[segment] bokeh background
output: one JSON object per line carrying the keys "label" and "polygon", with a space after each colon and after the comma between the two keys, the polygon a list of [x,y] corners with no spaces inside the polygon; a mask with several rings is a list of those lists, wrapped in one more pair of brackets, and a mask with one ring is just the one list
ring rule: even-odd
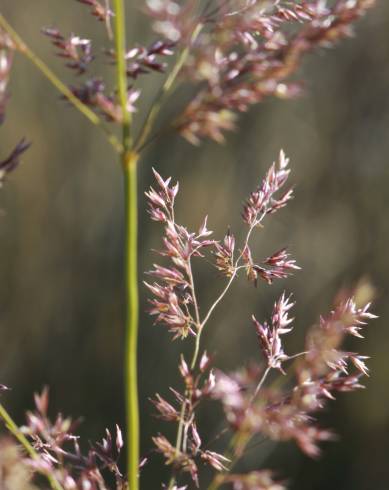
{"label": "bokeh background", "polygon": [[[216,354],[216,364],[230,370],[260,355],[249,319],[252,312],[264,319],[281,290],[293,291],[296,301],[296,329],[289,349],[299,349],[305,329],[329,308],[337,291],[367,277],[376,289],[375,312],[381,317],[369,326],[366,339],[350,346],[370,355],[371,376],[364,391],[340,397],[321,418],[339,433],[340,441],[326,445],[321,461],[310,461],[291,444],[259,446],[250,457],[250,462],[279,469],[279,475],[290,478],[292,489],[381,490],[389,489],[389,300],[389,3],[382,0],[356,28],[356,37],[307,58],[298,76],[306,80],[306,93],[301,99],[286,102],[270,99],[239,119],[239,131],[229,135],[225,146],[206,143],[197,149],[172,134],[150,146],[140,166],[140,190],[150,186],[152,165],[165,176],[172,175],[182,183],[177,215],[181,221],[196,229],[205,214],[209,214],[209,225],[220,238],[229,224],[239,235],[241,203],[282,147],[291,158],[296,197],[289,207],[272,218],[258,238],[256,250],[263,256],[287,244],[303,269],[292,278],[253,290],[242,277],[216,315],[206,337],[208,349]],[[86,418],[80,430],[86,440],[100,438],[105,427],[124,423],[123,398],[122,188],[121,171],[114,155],[99,132],[64,102],[28,61],[18,55],[13,69],[7,119],[0,133],[0,153],[4,156],[23,134],[34,143],[20,168],[12,175],[0,193],[0,381],[14,389],[3,400],[21,424],[24,411],[32,406],[32,393],[49,384],[53,411]],[[105,42],[104,30],[90,16],[86,8],[72,0],[1,0],[0,10],[35,51],[41,55],[65,81],[72,81],[39,29],[51,25]],[[177,361],[182,344],[170,342],[170,336],[143,313],[139,345],[142,424],[142,454],[149,453],[151,435],[164,428],[151,415],[153,410],[147,399],[157,391],[167,395],[168,386],[178,386]],[[144,196],[140,195],[140,271],[148,270],[155,259],[151,250],[158,247],[161,229],[147,219]],[[141,2],[129,2],[128,27],[130,41],[150,42],[153,38],[149,23],[140,11]],[[206,303],[222,286],[213,270],[203,270],[197,276],[201,299]],[[143,474],[143,488],[156,488],[167,471],[157,455]],[[161,81],[160,75],[143,78],[139,119]],[[202,414],[203,431],[210,434],[218,424],[217,416]],[[177,110],[182,100],[180,95],[169,100],[165,114]],[[112,78],[111,68],[103,64],[97,69]],[[146,291],[142,289],[142,311],[146,310]]]}

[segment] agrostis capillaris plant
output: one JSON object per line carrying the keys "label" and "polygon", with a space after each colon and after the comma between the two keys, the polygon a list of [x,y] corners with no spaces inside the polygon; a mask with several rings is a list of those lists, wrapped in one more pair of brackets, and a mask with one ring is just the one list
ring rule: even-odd
{"label": "agrostis capillaris plant", "polygon": [[[26,56],[58,91],[62,99],[75,108],[102,133],[122,166],[124,187],[125,265],[124,269],[126,318],[125,393],[127,421],[124,438],[119,426],[85,452],[80,449],[74,421],[60,415],[52,421],[48,415],[48,389],[35,396],[35,411],[27,412],[25,425],[19,427],[1,404],[0,415],[12,438],[1,440],[1,487],[17,489],[50,488],[57,490],[102,490],[108,488],[138,490],[150,457],[162,457],[171,470],[170,480],[160,483],[163,489],[182,490],[193,486],[215,490],[223,486],[239,490],[281,490],[287,487],[282,478],[261,467],[243,474],[235,471],[235,464],[244,457],[250,443],[264,437],[277,441],[293,440],[305,454],[317,458],[321,441],[332,439],[334,433],[317,425],[316,414],[338,393],[362,388],[361,377],[368,374],[365,356],[342,350],[342,343],[347,336],[360,337],[365,323],[374,317],[361,287],[339,296],[332,309],[307,330],[304,349],[296,353],[286,353],[282,338],[293,331],[293,296],[286,292],[276,299],[270,319],[264,320],[248,315],[246,322],[258,344],[258,362],[226,374],[215,367],[213,355],[204,349],[203,330],[212,328],[213,314],[228,294],[232,283],[245,277],[255,287],[283,280],[300,268],[283,245],[268,257],[259,257],[250,240],[294,196],[289,183],[289,160],[283,150],[248,196],[242,209],[243,240],[236,240],[237,233],[227,227],[226,235],[217,240],[208,228],[207,217],[195,232],[177,222],[175,210],[180,197],[178,184],[154,170],[155,184],[145,193],[151,218],[162,226],[161,258],[146,275],[144,283],[149,294],[149,312],[156,324],[168,329],[173,340],[193,345],[190,359],[181,355],[176,361],[183,383],[151,399],[158,417],[175,426],[176,437],[171,441],[161,432],[153,437],[154,450],[147,459],[139,455],[139,426],[137,374],[138,294],[138,170],[146,148],[171,130],[195,146],[207,138],[221,144],[230,130],[237,130],[237,116],[268,97],[293,98],[302,94],[302,83],[294,76],[306,55],[318,49],[331,47],[353,32],[353,24],[373,6],[374,0],[181,0],[146,0],[140,7],[149,19],[154,38],[148,46],[126,43],[125,0],[73,0],[98,20],[106,33],[105,49],[96,49],[90,40],[78,34],[65,34],[55,27],[41,29],[69,70],[76,75],[72,84],[65,85],[14,29],[0,11],[0,123],[4,123],[10,75],[14,56]],[[224,448],[215,451],[197,419],[198,410],[205,400],[222,406],[225,422],[223,433],[229,436]],[[199,261],[211,261],[217,273],[221,293],[204,305],[199,304],[196,274]],[[27,160],[30,142],[22,138],[0,162],[0,183],[4,183],[23,157]],[[156,126],[157,116],[163,115],[167,100],[178,86],[188,87],[189,98],[178,114]],[[142,94],[142,79],[153,76],[161,88],[145,114],[137,113],[137,103]],[[93,71],[93,61],[99,52],[117,73],[113,86]],[[201,470],[206,465],[215,474],[208,483]],[[118,461],[123,447],[126,453],[126,466],[120,469]],[[134,135],[133,120],[138,117],[145,122]]]}

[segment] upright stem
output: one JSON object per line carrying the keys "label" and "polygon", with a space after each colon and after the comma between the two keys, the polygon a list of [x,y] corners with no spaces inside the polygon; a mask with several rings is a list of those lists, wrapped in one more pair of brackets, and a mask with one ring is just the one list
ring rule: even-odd
{"label": "upright stem", "polygon": [[138,158],[136,154],[130,154],[129,159],[125,162],[124,173],[125,217],[125,261],[126,305],[125,376],[127,432],[127,459],[129,490],[137,490],[139,486],[138,479],[139,457],[139,419],[138,396],[137,367],[137,347],[139,307],[137,258],[138,254],[137,191],[137,162]]}
{"label": "upright stem", "polygon": [[124,0],[114,0],[115,14],[115,40],[118,96],[122,111],[122,141],[123,149],[121,153],[121,161],[123,168],[124,183],[125,227],[125,303],[126,312],[125,327],[126,332],[125,343],[125,386],[127,433],[127,465],[129,490],[138,490],[139,486],[138,476],[139,464],[139,417],[137,371],[137,346],[139,315],[138,270],[137,266],[138,254],[138,214],[137,191],[137,169],[138,155],[133,150],[133,145],[131,135],[131,116],[127,107],[127,81],[125,57],[126,47],[125,14]]}
{"label": "upright stem", "polygon": [[114,0],[115,12],[115,45],[116,57],[117,79],[117,84],[119,101],[122,109],[123,145],[123,152],[125,153],[131,150],[132,144],[130,132],[131,120],[131,115],[127,108],[127,84],[126,63],[125,58],[126,48],[125,11],[124,0]]}

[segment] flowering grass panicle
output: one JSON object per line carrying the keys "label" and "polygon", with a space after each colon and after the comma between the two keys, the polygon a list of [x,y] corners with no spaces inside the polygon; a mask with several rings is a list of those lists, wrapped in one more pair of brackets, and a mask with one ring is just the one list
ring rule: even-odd
{"label": "flowering grass panicle", "polygon": [[[153,439],[157,449],[175,472],[169,488],[173,488],[180,474],[189,474],[195,485],[201,488],[200,471],[201,463],[210,465],[220,475],[215,477],[213,489],[228,481],[235,488],[284,488],[273,481],[270,472],[256,471],[247,475],[229,475],[229,468],[242,458],[250,441],[256,437],[266,437],[277,441],[294,440],[305,453],[312,457],[319,456],[319,442],[335,438],[332,431],[320,428],[313,417],[338,391],[350,391],[361,388],[360,375],[367,375],[366,356],[338,350],[346,335],[360,336],[360,331],[367,321],[375,317],[369,311],[369,304],[357,305],[352,296],[338,304],[328,317],[322,317],[317,325],[308,330],[305,350],[292,355],[285,354],[282,338],[286,334],[292,332],[294,319],[289,314],[295,303],[284,292],[275,303],[269,324],[252,318],[262,356],[262,363],[244,368],[231,376],[214,369],[213,360],[205,353],[198,361],[201,334],[208,325],[213,311],[226,294],[241,269],[256,286],[259,277],[269,284],[275,279],[282,279],[299,268],[283,247],[257,265],[252,258],[250,239],[256,228],[264,226],[264,218],[286,205],[292,195],[290,188],[279,198],[277,194],[287,182],[290,172],[285,154],[281,151],[277,165],[273,164],[255,191],[251,193],[244,206],[242,218],[248,229],[242,245],[238,246],[230,229],[221,241],[209,239],[210,233],[205,219],[198,232],[189,232],[184,226],[176,224],[175,211],[178,184],[172,185],[170,178],[165,180],[154,170],[157,186],[146,193],[151,219],[164,225],[163,249],[159,254],[170,262],[168,266],[156,264],[148,274],[157,279],[154,283],[144,283],[152,294],[150,314],[156,317],[156,323],[166,326],[173,334],[173,339],[195,336],[192,362],[188,364],[182,356],[178,367],[183,380],[182,392],[171,388],[175,405],[158,394],[152,401],[161,419],[178,425],[175,444],[160,434]],[[198,408],[208,397],[221,401],[231,436],[231,442],[222,453],[206,449],[210,441],[204,443],[197,419]],[[208,309],[203,309],[197,300],[194,263],[193,258],[209,261],[207,255],[214,258],[214,266],[227,280],[225,287]],[[267,379],[271,369],[281,373],[281,384],[268,384]],[[295,381],[282,388],[282,377],[289,373]]]}

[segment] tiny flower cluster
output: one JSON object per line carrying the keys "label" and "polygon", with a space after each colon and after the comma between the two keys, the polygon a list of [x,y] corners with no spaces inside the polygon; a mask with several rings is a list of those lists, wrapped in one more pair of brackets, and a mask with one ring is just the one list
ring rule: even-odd
{"label": "tiny flower cluster", "polygon": [[[249,235],[254,227],[262,226],[262,222],[266,215],[271,214],[284,207],[293,196],[293,189],[286,190],[281,196],[276,198],[275,196],[284,186],[288,178],[290,171],[288,168],[289,160],[281,150],[277,164],[273,163],[261,183],[256,190],[251,193],[244,206],[242,217],[245,223],[250,227]],[[286,248],[280,249],[262,261],[261,265],[255,263],[253,259],[251,250],[247,240],[242,251],[242,258],[244,262],[248,279],[257,286],[258,278],[262,279],[270,285],[274,279],[281,279],[285,278],[292,272],[299,269],[294,260],[289,258]]]}
{"label": "tiny flower cluster", "polygon": [[150,314],[156,316],[156,323],[164,324],[174,334],[174,338],[184,338],[189,334],[196,336],[200,326],[196,313],[196,300],[194,295],[192,270],[191,261],[193,257],[201,257],[203,249],[212,245],[214,241],[208,239],[212,232],[207,229],[207,222],[206,218],[197,233],[190,232],[184,227],[176,224],[174,214],[174,203],[179,188],[178,184],[170,185],[170,178],[165,181],[154,169],[154,175],[158,185],[158,189],[151,188],[146,194],[149,202],[149,212],[151,219],[165,224],[165,231],[163,240],[164,248],[160,254],[169,258],[171,262],[171,267],[164,267],[157,265],[148,274],[159,281],[152,284],[144,283],[156,298],[149,301],[151,305]]}
{"label": "tiny flower cluster", "polygon": [[[139,45],[127,51],[125,58],[127,66],[126,72],[129,78],[136,79],[141,75],[146,74],[152,71],[163,73],[167,67],[166,63],[159,61],[158,57],[172,56],[174,53],[174,43],[158,40],[153,43],[148,47],[146,47]],[[114,63],[116,58],[114,50],[111,50],[106,53],[111,57]]]}
{"label": "tiny flower cluster", "polygon": [[292,328],[290,325],[294,320],[288,316],[288,312],[294,305],[294,303],[290,302],[290,298],[286,298],[284,293],[275,304],[274,307],[270,327],[265,321],[262,325],[253,315],[252,319],[259,339],[262,352],[269,368],[279,369],[283,373],[282,363],[289,358],[285,353],[282,346],[281,335],[291,332]]}
{"label": "tiny flower cluster", "polygon": [[296,263],[294,259],[289,259],[289,255],[285,248],[282,249],[276,252],[271,256],[264,260],[261,266],[253,262],[250,248],[247,244],[243,251],[242,257],[245,264],[246,272],[248,278],[256,287],[258,282],[259,277],[269,284],[271,284],[276,279],[283,279],[289,276],[293,270],[299,270],[300,268]]}
{"label": "tiny flower cluster", "polygon": [[[118,102],[115,90],[108,91],[106,85],[102,79],[98,77],[91,76],[76,86],[69,86],[72,93],[83,103],[99,113],[104,117],[106,121],[121,124],[123,120],[122,108]],[[72,33],[69,37],[64,37],[57,28],[43,28],[42,33],[51,39],[52,44],[58,49],[57,56],[66,60],[65,66],[71,69],[78,75],[85,75],[89,70],[91,62],[95,59],[92,49],[92,44],[91,40]],[[102,5],[98,0],[76,0],[91,7],[91,13],[100,21],[105,22],[110,39],[111,33],[110,20],[114,13],[110,10],[108,0]],[[127,91],[127,110],[130,112],[135,112],[135,103],[139,97],[140,91],[130,86]]]}
{"label": "tiny flower cluster", "polygon": [[90,6],[92,15],[96,17],[99,21],[103,22],[107,25],[109,25],[110,19],[114,15],[112,11],[109,6],[109,0],[105,0],[105,5],[101,5],[103,4],[97,0],[79,0],[77,1],[86,5]]}
{"label": "tiny flower cluster", "polygon": [[235,248],[235,238],[229,230],[222,242],[216,242],[214,256],[215,256],[216,268],[227,277],[232,277],[235,272],[234,254]]}
{"label": "tiny flower cluster", "polygon": [[357,307],[354,298],[348,298],[341,301],[327,317],[322,317],[318,326],[311,331],[307,338],[306,347],[307,352],[306,361],[312,372],[313,370],[319,375],[329,367],[332,371],[348,374],[348,366],[350,362],[364,375],[368,375],[368,370],[364,362],[366,357],[350,352],[339,351],[338,349],[346,336],[351,335],[357,337],[362,338],[360,331],[368,320],[376,318],[376,316],[369,312],[370,303],[361,308]]}
{"label": "tiny flower cluster", "polygon": [[[123,112],[120,106],[116,103],[114,94],[106,95],[106,88],[104,82],[99,78],[92,78],[87,80],[80,87],[70,87],[73,94],[86,105],[87,105],[96,109],[102,114],[107,121],[119,123],[123,120]],[[141,91],[131,88],[129,88],[127,92],[127,110],[132,113],[136,111],[135,103],[139,97]]]}
{"label": "tiny flower cluster", "polygon": [[[264,216],[275,212],[285,206],[293,196],[293,190],[289,189],[282,194],[278,199],[273,196],[282,189],[286,182],[290,173],[290,169],[288,168],[289,160],[281,150],[277,164],[273,163],[259,187],[255,191],[251,193],[245,204],[242,216],[244,221],[251,227],[258,226],[261,222]],[[269,257],[269,263],[273,260]]]}
{"label": "tiny flower cluster", "polygon": [[29,147],[31,145],[23,138],[15,147],[9,155],[4,159],[0,161],[0,187],[1,187],[7,174],[11,172],[19,165],[21,156]]}
{"label": "tiny flower cluster", "polygon": [[85,73],[88,65],[95,58],[92,54],[92,47],[90,39],[83,39],[73,34],[66,38],[62,35],[58,29],[54,28],[45,28],[41,31],[51,39],[52,44],[58,49],[57,56],[70,60],[65,64],[69,68],[76,71],[78,75]]}
{"label": "tiny flower cluster", "polygon": [[108,490],[109,486],[103,475],[107,472],[113,475],[116,483],[115,490],[122,490],[127,489],[127,484],[118,467],[118,461],[123,445],[122,433],[117,425],[115,437],[107,428],[106,434],[102,441],[92,445],[86,454],[82,453],[79,444],[79,437],[74,434],[77,423],[68,418],[58,415],[53,424],[47,415],[49,400],[47,388],[40,394],[35,394],[36,411],[27,413],[27,424],[20,429],[31,441],[37,456],[28,460],[28,465],[34,470],[45,475],[52,475],[64,490]]}

